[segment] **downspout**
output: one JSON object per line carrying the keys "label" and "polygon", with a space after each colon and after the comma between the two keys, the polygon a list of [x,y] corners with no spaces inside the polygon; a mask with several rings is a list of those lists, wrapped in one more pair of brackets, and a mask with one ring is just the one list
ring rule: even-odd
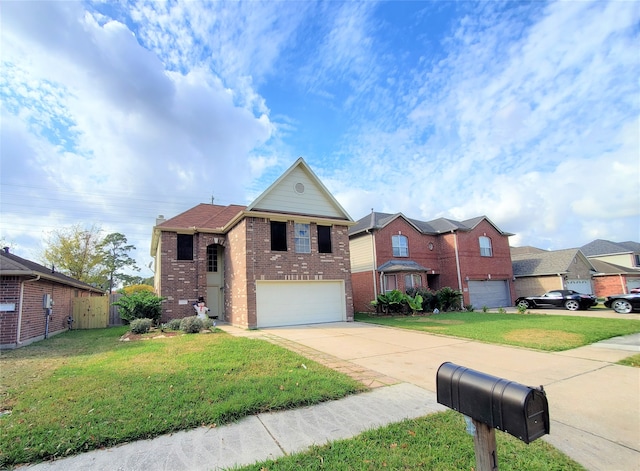
{"label": "downspout", "polygon": [[459,291],[463,292],[462,291],[462,286],[461,273],[459,257],[457,239],[457,233],[455,233],[453,229],[452,231],[451,231],[454,236],[454,245],[456,260],[457,275]]}
{"label": "downspout", "polygon": [[41,276],[39,274],[34,278],[29,280],[25,280],[21,282],[20,289],[20,297],[19,301],[20,305],[18,316],[17,334],[16,341],[17,345],[21,344],[20,338],[21,334],[21,328],[23,308],[24,292],[24,284],[28,282],[34,282],[40,280]]}
{"label": "downspout", "polygon": [[[375,232],[371,232],[372,240],[372,252],[373,264],[372,277],[373,281],[374,295],[373,299],[376,300],[378,295],[377,287],[376,274],[377,261],[376,246]],[[366,231],[369,232],[369,230]]]}

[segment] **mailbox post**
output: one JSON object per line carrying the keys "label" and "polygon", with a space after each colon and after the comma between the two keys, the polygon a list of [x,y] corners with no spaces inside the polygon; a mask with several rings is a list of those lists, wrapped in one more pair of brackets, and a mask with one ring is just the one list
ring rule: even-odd
{"label": "mailbox post", "polygon": [[504,431],[527,443],[549,433],[549,415],[547,399],[543,388],[533,388],[457,365],[446,361],[438,368],[436,381],[437,397],[438,402],[471,418],[475,426],[474,442],[476,453],[477,471],[498,470],[496,451],[495,428]]}

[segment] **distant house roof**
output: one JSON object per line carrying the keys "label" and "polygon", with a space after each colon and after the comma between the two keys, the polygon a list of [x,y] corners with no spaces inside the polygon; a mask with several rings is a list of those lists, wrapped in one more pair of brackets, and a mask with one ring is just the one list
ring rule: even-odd
{"label": "distant house roof", "polygon": [[597,239],[581,247],[580,250],[588,257],[619,254],[630,253],[640,253],[640,243],[631,241],[622,242],[618,243],[607,240]]}
{"label": "distant house roof", "polygon": [[58,282],[67,285],[82,289],[104,294],[103,290],[97,288],[39,264],[23,258],[9,252],[6,250],[0,250],[0,276],[40,276],[40,278]]}
{"label": "distant house roof", "polygon": [[593,276],[615,275],[627,275],[631,274],[640,276],[640,269],[636,269],[618,265],[605,262],[601,260],[593,259],[589,260],[594,267],[597,273]]}
{"label": "distant house roof", "polygon": [[536,276],[568,273],[572,262],[577,257],[582,257],[587,264],[591,263],[579,249],[566,249],[564,250],[535,252],[512,255],[512,263],[514,276]]}
{"label": "distant house roof", "polygon": [[371,212],[370,214],[358,220],[354,226],[349,229],[349,235],[352,236],[364,232],[372,230],[379,230],[398,218],[402,218],[417,229],[420,233],[437,235],[454,231],[470,231],[480,223],[485,220],[495,227],[497,231],[504,235],[509,236],[513,234],[501,230],[490,220],[485,216],[481,216],[461,221],[457,221],[445,218],[440,218],[429,221],[423,221],[406,217],[403,213],[389,214],[391,213]]}
{"label": "distant house roof", "polygon": [[529,254],[534,253],[538,253],[547,252],[546,250],[531,246],[523,246],[521,247],[510,247],[510,252],[512,257],[515,255]]}

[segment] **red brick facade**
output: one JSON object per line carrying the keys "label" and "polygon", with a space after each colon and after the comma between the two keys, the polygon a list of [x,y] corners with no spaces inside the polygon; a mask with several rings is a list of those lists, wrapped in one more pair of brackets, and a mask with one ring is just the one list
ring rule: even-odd
{"label": "red brick facade", "polygon": [[[513,271],[508,236],[500,232],[485,218],[469,231],[459,230],[442,234],[433,234],[423,233],[402,217],[397,217],[383,227],[374,231],[375,249],[375,263],[377,268],[389,261],[411,260],[426,268],[427,272],[420,272],[422,286],[436,290],[446,286],[463,291],[463,304],[470,304],[468,281],[493,280],[505,280],[509,288],[511,300],[515,299],[513,283]],[[355,311],[372,310],[371,302],[375,297],[375,293],[382,293],[380,274],[375,270],[352,273],[352,277]],[[393,235],[405,235],[408,241],[408,257],[394,257],[393,252],[392,239]],[[479,236],[487,237],[491,240],[492,256],[480,256]],[[413,272],[396,272],[397,290],[406,291],[405,275]],[[353,237],[370,237],[369,231]]]}
{"label": "red brick facade", "polygon": [[288,244],[286,252],[270,251],[270,220],[266,218],[245,217],[225,234],[194,233],[194,261],[176,260],[177,233],[164,231],[161,235],[160,295],[165,298],[162,321],[194,315],[192,303],[206,294],[206,247],[215,242],[224,246],[224,312],[221,319],[238,326],[255,328],[257,324],[256,280],[344,280],[347,320],[353,320],[353,309],[348,232],[348,226],[337,225],[331,226],[332,253],[318,253],[316,223],[311,223],[311,253],[306,254],[294,253],[294,220],[287,221],[287,236]]}

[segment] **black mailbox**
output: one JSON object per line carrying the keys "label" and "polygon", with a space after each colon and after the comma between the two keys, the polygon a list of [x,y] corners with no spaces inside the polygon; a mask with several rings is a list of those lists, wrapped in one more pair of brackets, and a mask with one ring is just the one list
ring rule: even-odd
{"label": "black mailbox", "polygon": [[534,388],[486,374],[445,361],[439,368],[436,380],[437,402],[492,427],[508,433],[527,443],[549,433],[550,427],[548,405],[546,395],[542,388]]}

